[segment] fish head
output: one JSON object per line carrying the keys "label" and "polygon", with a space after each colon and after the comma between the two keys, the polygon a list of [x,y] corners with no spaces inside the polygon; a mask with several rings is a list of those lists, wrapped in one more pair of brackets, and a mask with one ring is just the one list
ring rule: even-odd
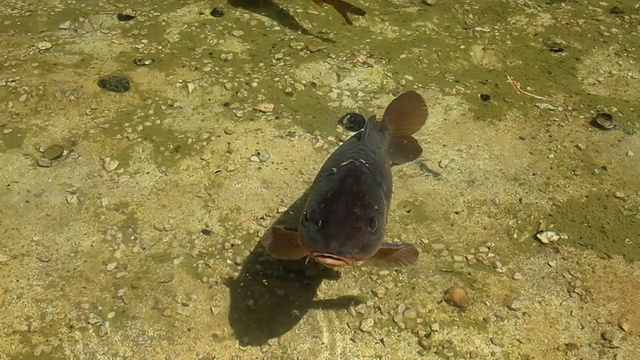
{"label": "fish head", "polygon": [[355,172],[341,177],[329,191],[320,192],[318,197],[309,199],[302,216],[299,227],[299,239],[302,246],[311,250],[308,256],[328,267],[334,267],[350,265],[357,261],[363,261],[374,255],[381,246],[386,225],[389,197],[385,195],[384,187],[374,178],[366,176],[360,176]]}

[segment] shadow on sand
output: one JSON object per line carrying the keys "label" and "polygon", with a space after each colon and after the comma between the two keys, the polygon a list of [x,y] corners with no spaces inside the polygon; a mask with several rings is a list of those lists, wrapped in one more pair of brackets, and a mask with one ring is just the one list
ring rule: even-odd
{"label": "shadow on sand", "polygon": [[[323,280],[336,280],[340,278],[340,273],[312,261],[305,264],[305,259],[294,261],[281,261],[273,259],[265,251],[260,241],[244,261],[238,278],[229,278],[226,283],[230,291],[230,304],[229,321],[236,337],[242,346],[260,346],[270,339],[279,337],[293,328],[311,308],[330,309],[345,309],[352,305],[357,305],[360,301],[357,297],[347,296],[329,300],[314,300],[318,288]],[[271,225],[293,225],[297,224],[309,192],[308,190]]]}
{"label": "shadow on sand", "polygon": [[241,8],[266,17],[273,20],[282,27],[295,32],[299,32],[304,35],[312,36],[324,42],[336,43],[331,39],[315,34],[310,31],[297,21],[297,19],[289,12],[280,6],[272,0],[227,0],[230,6]]}

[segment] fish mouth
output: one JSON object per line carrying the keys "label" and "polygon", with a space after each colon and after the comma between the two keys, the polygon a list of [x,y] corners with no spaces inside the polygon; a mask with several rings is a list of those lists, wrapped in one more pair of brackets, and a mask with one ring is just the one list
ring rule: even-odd
{"label": "fish mouth", "polygon": [[315,252],[311,252],[308,256],[323,265],[330,268],[334,268],[342,266],[349,266],[353,265],[353,259],[345,257],[332,254]]}

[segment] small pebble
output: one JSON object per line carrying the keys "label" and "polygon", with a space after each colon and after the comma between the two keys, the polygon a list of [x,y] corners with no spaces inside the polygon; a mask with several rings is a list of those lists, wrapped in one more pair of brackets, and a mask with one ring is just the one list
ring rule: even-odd
{"label": "small pebble", "polygon": [[253,107],[253,109],[264,113],[270,113],[274,111],[275,105],[271,103],[261,103],[263,104],[259,104]]}
{"label": "small pebble", "polygon": [[71,21],[69,20],[67,20],[58,25],[58,29],[65,30],[69,29],[71,25]]}
{"label": "small pebble", "polygon": [[88,322],[93,325],[97,324],[101,324],[104,320],[99,316],[97,314],[91,313],[90,313],[88,318]]}
{"label": "small pebble", "polygon": [[374,327],[374,319],[372,318],[366,318],[362,320],[359,327],[361,331],[365,332],[369,332],[373,331]]}
{"label": "small pebble", "polygon": [[111,271],[115,269],[117,266],[118,264],[119,263],[115,261],[110,263],[106,266],[107,271]]}
{"label": "small pebble", "polygon": [[39,167],[43,167],[47,168],[52,166],[52,161],[44,157],[43,157],[39,159],[38,158],[37,164]]}
{"label": "small pebble", "polygon": [[79,200],[76,194],[70,194],[66,196],[66,202],[71,205],[77,205],[79,202]]}
{"label": "small pebble", "polygon": [[414,309],[408,308],[410,309],[405,310],[403,314],[403,317],[406,319],[416,319],[417,317],[417,313]]}
{"label": "small pebble", "polygon": [[623,319],[618,322],[618,327],[623,331],[628,333],[630,329],[630,327],[629,323],[625,320]]}
{"label": "small pebble", "polygon": [[515,280],[521,280],[523,279],[523,275],[520,273],[517,272],[513,274],[512,278]]}
{"label": "small pebble", "polygon": [[504,345],[503,341],[499,338],[495,337],[491,337],[490,340],[490,342],[494,345],[499,347],[503,347]]}
{"label": "small pebble", "polygon": [[135,58],[133,61],[134,64],[140,66],[147,66],[152,64],[156,61],[154,59],[150,58]]}
{"label": "small pebble", "polygon": [[626,152],[626,156],[632,157],[633,155],[634,157],[634,153],[630,150]]}
{"label": "small pebble", "polygon": [[119,161],[108,157],[105,157],[103,161],[104,162],[103,166],[105,170],[109,171],[113,171],[114,170],[118,167],[119,163]]}
{"label": "small pebble", "polygon": [[269,152],[265,150],[261,150],[260,152],[259,150],[258,157],[259,161],[264,162],[266,162],[270,157],[270,156]]}
{"label": "small pebble", "polygon": [[381,286],[372,290],[373,295],[377,297],[378,298],[382,298],[384,297],[386,292],[386,288],[382,286]]}
{"label": "small pebble", "polygon": [[577,343],[573,343],[569,342],[571,343],[565,343],[564,346],[565,350],[569,352],[574,352],[578,350],[579,350],[579,345],[575,344]]}
{"label": "small pebble", "polygon": [[442,159],[438,162],[438,166],[443,169],[445,168],[449,165],[450,161],[449,159]]}
{"label": "small pebble", "polygon": [[616,331],[612,329],[605,329],[601,334],[601,338],[606,341],[611,342],[613,342],[618,339],[616,338],[618,337]]}
{"label": "small pebble", "polygon": [[615,198],[621,200],[627,199],[626,198],[626,197],[624,193],[620,192],[615,192],[614,195]]}
{"label": "small pebble", "polygon": [[444,296],[444,300],[449,304],[453,306],[459,307],[463,307],[467,306],[471,302],[471,298],[467,293],[464,288],[457,286],[453,286],[446,290]]}
{"label": "small pebble", "polygon": [[421,337],[418,342],[418,345],[425,350],[430,350],[431,348],[431,343],[429,340],[429,336],[424,335],[426,336]]}
{"label": "small pebble", "polygon": [[51,49],[53,46],[54,45],[47,41],[43,41],[39,42],[35,45],[37,49],[38,49],[40,53],[46,52],[46,51]]}

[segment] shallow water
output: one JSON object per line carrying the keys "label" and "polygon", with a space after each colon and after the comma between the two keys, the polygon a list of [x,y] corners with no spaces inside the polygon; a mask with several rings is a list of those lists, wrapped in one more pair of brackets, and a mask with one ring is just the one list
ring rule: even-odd
{"label": "shallow water", "polygon": [[[262,359],[494,359],[640,359],[640,182],[640,119],[640,10],[636,2],[534,1],[440,1],[430,6],[418,1],[351,1],[368,12],[348,27],[331,7],[318,8],[312,1],[231,1],[219,3],[142,1],[115,5],[100,1],[6,1],[0,9],[0,184],[0,358]],[[381,114],[391,98],[408,89],[422,93],[430,107],[429,121],[416,136],[425,150],[420,160],[394,168],[394,193],[386,238],[414,243],[422,251],[417,266],[395,269],[361,267],[330,271],[312,263],[273,261],[258,245],[259,236],[273,223],[295,224],[305,192],[326,157],[350,134],[336,126],[344,113]],[[128,77],[132,89],[122,94],[99,89],[98,79],[112,74]],[[450,286],[462,286],[473,298],[462,310],[442,300]],[[542,244],[533,236],[541,227],[564,234],[557,243]],[[615,128],[599,129],[590,120],[601,111],[613,115]],[[129,22],[118,21],[118,12],[137,16]],[[225,11],[223,17],[210,16],[213,5]],[[148,65],[135,65],[133,59],[154,60]]]}

